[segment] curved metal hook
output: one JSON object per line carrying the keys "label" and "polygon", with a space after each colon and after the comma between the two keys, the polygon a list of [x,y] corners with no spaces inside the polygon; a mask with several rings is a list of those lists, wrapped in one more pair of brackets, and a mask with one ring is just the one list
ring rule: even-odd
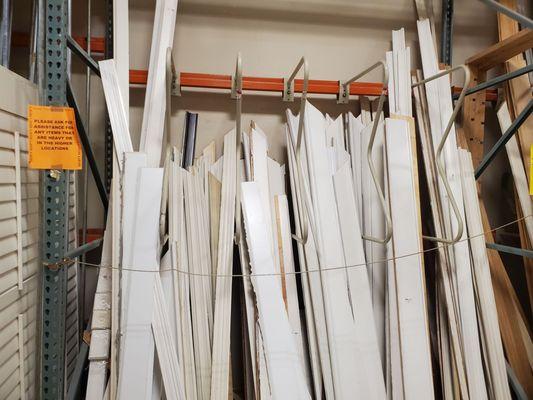
{"label": "curved metal hook", "polygon": [[308,218],[302,218],[301,224],[301,233],[300,237],[294,234],[292,235],[295,240],[304,245],[308,242],[309,221],[311,214],[309,211],[310,205],[310,198],[309,191],[303,182],[304,178],[301,167],[301,147],[303,136],[308,87],[309,75],[308,63],[305,57],[302,57],[290,76],[284,83],[283,101],[294,101],[294,81],[298,72],[303,68],[303,81],[301,101],[299,115],[299,121],[296,145],[295,147],[292,136],[289,132],[290,141],[295,154],[296,160],[296,180],[305,202],[304,209]]}
{"label": "curved metal hook", "polygon": [[450,133],[451,129],[460,109],[463,105],[466,92],[470,83],[470,69],[465,65],[460,65],[449,70],[443,71],[419,82],[412,84],[413,88],[421,85],[446,75],[451,75],[454,71],[463,70],[464,74],[464,79],[463,88],[457,101],[436,151],[435,160],[438,173],[444,185],[448,197],[453,209],[458,225],[456,235],[451,239],[427,236],[423,236],[423,238],[432,241],[449,244],[453,244],[459,241],[463,235],[464,226],[460,211],[448,181],[441,156],[446,141]]}
{"label": "curved metal hook", "polygon": [[388,69],[384,61],[379,61],[368,68],[359,74],[344,83],[340,84],[340,97],[344,98],[346,103],[349,99],[349,90],[350,84],[356,81],[362,77],[380,66],[383,68],[382,85],[382,92],[379,98],[378,106],[371,133],[369,143],[367,149],[367,159],[370,171],[380,202],[386,220],[385,227],[386,228],[385,237],[382,239],[372,236],[362,235],[363,239],[383,244],[387,243],[390,239],[392,235],[392,221],[389,209],[387,206],[384,196],[382,188],[380,187],[375,167],[372,160],[372,154],[375,138],[380,120],[380,116],[383,112],[383,108],[385,99],[385,91],[388,84]]}
{"label": "curved metal hook", "polygon": [[236,160],[237,164],[236,173],[236,186],[235,217],[236,221],[235,228],[235,243],[239,244],[241,240],[241,221],[240,198],[240,177],[239,172],[241,153],[241,139],[242,131],[241,133],[242,119],[242,57],[240,51],[237,55],[235,73],[232,79],[231,98],[236,100],[236,130],[235,134],[236,138]]}

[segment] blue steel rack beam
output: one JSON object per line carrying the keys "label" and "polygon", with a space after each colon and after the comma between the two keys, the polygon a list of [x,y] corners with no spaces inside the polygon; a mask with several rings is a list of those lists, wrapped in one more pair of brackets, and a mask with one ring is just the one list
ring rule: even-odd
{"label": "blue steel rack beam", "polygon": [[[40,191],[42,196],[41,215],[41,259],[43,267],[42,294],[41,389],[40,399],[60,400],[64,398],[65,338],[65,329],[67,272],[66,267],[57,264],[63,259],[67,249],[68,215],[67,205],[68,187],[67,173],[63,171],[47,170],[41,173]],[[44,63],[43,97],[46,104],[63,107],[66,103],[67,62],[66,45],[66,37],[68,33],[68,8],[66,0],[45,0],[46,13],[44,35],[45,44]]]}

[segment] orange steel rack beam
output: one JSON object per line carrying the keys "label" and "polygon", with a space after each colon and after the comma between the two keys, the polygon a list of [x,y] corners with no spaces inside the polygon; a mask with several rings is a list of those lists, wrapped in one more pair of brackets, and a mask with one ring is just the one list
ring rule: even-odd
{"label": "orange steel rack beam", "polygon": [[[183,72],[179,74],[179,84],[180,88],[195,88],[231,90],[231,75],[223,75]],[[277,92],[282,93],[284,88],[283,83],[283,78],[251,77],[243,77],[243,90],[265,92]],[[309,80],[308,93],[313,94],[322,94],[337,95],[339,92],[339,81],[327,80]],[[381,95],[382,87],[381,83],[368,82],[355,82],[350,85],[350,95],[377,96]],[[129,75],[130,84],[141,85],[146,85],[148,72],[145,70],[137,70],[131,69]],[[17,47],[27,47],[30,41],[28,33],[13,32],[12,39],[12,46]],[[104,37],[91,37],[91,52],[103,54],[105,47]],[[73,36],[74,39],[82,48],[87,49],[87,41],[85,37],[81,36]],[[498,93],[494,90],[486,90],[486,101],[495,101]],[[302,89],[303,81],[299,79],[295,79],[295,92],[301,93]],[[453,93],[459,94],[461,88],[453,87]]]}

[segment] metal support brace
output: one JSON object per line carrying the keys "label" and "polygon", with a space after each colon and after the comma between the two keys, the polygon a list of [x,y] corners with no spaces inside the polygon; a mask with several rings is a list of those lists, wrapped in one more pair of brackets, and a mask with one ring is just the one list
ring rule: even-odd
{"label": "metal support brace", "polygon": [[367,161],[373,181],[380,203],[383,212],[385,216],[385,237],[381,238],[365,235],[362,236],[364,240],[372,241],[378,243],[385,244],[391,239],[393,230],[391,217],[389,208],[386,203],[382,188],[381,188],[372,157],[375,138],[380,120],[383,113],[383,109],[385,98],[385,91],[387,87],[389,78],[387,67],[385,61],[379,61],[363,71],[347,81],[343,83],[339,83],[339,92],[338,103],[348,103],[350,94],[350,84],[358,80],[375,69],[381,67],[383,68],[382,81],[382,92],[380,96],[376,113],[367,149]]}
{"label": "metal support brace", "polygon": [[460,65],[449,70],[445,70],[430,77],[413,84],[412,88],[421,85],[446,75],[451,75],[454,71],[462,70],[464,74],[464,81],[462,91],[450,117],[437,149],[435,157],[435,161],[438,173],[442,181],[457,221],[457,234],[451,239],[427,236],[422,237],[427,240],[449,244],[457,243],[461,238],[463,234],[464,226],[460,211],[450,186],[441,157],[445,144],[455,120],[464,102],[466,90],[470,83],[470,69],[464,65]]}
{"label": "metal support brace", "polygon": [[517,131],[520,127],[527,119],[533,110],[533,98],[516,118],[511,125],[491,149],[485,156],[476,169],[475,174],[476,181],[481,175],[495,157],[498,153]]}
{"label": "metal support brace", "polygon": [[508,246],[494,243],[490,243],[486,242],[486,247],[497,251],[515,255],[523,257],[533,258],[533,250],[530,250],[519,248]]}
{"label": "metal support brace", "polygon": [[100,77],[100,71],[97,63],[71,36],[67,36],[67,44],[68,48],[82,60],[86,66],[90,68],[96,75]]}
{"label": "metal support brace", "polygon": [[442,23],[441,46],[441,50],[440,61],[447,65],[451,65],[452,61],[452,49],[453,27],[454,0],[442,0]]}
{"label": "metal support brace", "polygon": [[466,94],[467,96],[489,88],[505,82],[530,72],[533,71],[533,63],[524,67],[509,73],[501,75],[491,79],[471,88],[467,89]]}
{"label": "metal support brace", "polygon": [[108,198],[92,149],[83,121],[81,118],[80,112],[69,82],[67,82],[67,99],[69,106],[74,109],[77,128],[87,159],[90,168],[94,179],[103,205],[106,213],[108,206]]}
{"label": "metal support brace", "polygon": [[480,0],[488,6],[494,9],[498,12],[502,13],[515,20],[519,22],[522,26],[522,28],[526,28],[533,29],[533,21],[525,16],[509,8],[504,6],[497,1],[493,0]]}
{"label": "metal support brace", "polygon": [[[42,322],[41,331],[42,335],[41,352],[41,399],[60,400],[64,398],[65,338],[65,329],[67,272],[66,268],[53,269],[46,267],[63,259],[67,249],[68,213],[68,176],[63,171],[47,170],[42,173],[40,188],[42,198],[41,217],[41,259],[43,267],[42,292]],[[68,29],[68,15],[67,0],[45,0],[46,11],[45,50],[45,70],[43,86],[45,104],[61,106],[66,104],[67,59],[66,40]]]}

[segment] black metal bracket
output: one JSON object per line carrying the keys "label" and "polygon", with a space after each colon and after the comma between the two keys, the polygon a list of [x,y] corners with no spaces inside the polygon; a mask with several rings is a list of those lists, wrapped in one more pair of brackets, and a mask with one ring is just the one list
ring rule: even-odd
{"label": "black metal bracket", "polygon": [[95,159],[91,144],[87,135],[85,127],[82,119],[69,81],[67,81],[67,99],[68,105],[74,109],[77,128],[87,159],[91,171],[94,179],[103,205],[106,213],[108,206],[108,196]]}
{"label": "black metal bracket", "polygon": [[90,56],[88,54],[72,37],[68,35],[67,38],[67,47],[83,61],[85,65],[91,69],[96,75],[100,77],[100,71],[97,62]]}

